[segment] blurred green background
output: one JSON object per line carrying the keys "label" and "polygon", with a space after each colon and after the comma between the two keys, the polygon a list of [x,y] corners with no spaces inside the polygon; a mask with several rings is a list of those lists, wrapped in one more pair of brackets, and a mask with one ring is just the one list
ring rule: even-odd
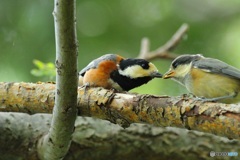
{"label": "blurred green background", "polygon": [[[222,60],[240,69],[240,0],[180,0],[81,0],[77,0],[77,29],[79,44],[79,62],[78,66],[79,70],[85,66],[93,59],[107,53],[116,53],[126,57],[137,57],[140,47],[140,42],[143,37],[148,37],[151,42],[151,48],[152,50],[164,44],[183,23],[188,23],[190,28],[184,39],[174,51],[179,54],[190,53],[194,54],[201,53],[206,56],[217,58]],[[43,79],[38,77],[34,77],[30,72],[34,67],[33,60],[37,59],[44,62],[55,62],[55,56],[54,23],[52,14],[54,1],[45,0],[25,1],[19,0],[11,1],[0,1],[0,69],[0,81],[13,82],[33,82],[42,81]],[[135,92],[163,95],[177,95],[188,92],[182,86],[170,80],[155,79],[147,84],[131,91]],[[158,59],[153,61],[162,73],[167,71],[171,62],[167,60]]]}

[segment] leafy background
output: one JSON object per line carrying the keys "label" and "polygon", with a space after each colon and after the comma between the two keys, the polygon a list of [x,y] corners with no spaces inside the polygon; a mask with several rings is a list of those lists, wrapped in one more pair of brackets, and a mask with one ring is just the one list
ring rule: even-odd
{"label": "leafy background", "polygon": [[[140,42],[143,37],[148,37],[151,42],[151,49],[155,49],[166,42],[181,25],[183,23],[189,23],[190,29],[184,39],[174,51],[179,54],[190,53],[194,54],[201,53],[204,55],[220,59],[240,69],[240,0],[200,0],[128,0],[77,0],[77,29],[79,44],[79,62],[78,66],[79,70],[85,66],[93,59],[107,53],[116,53],[126,57],[137,57],[140,47]],[[25,1],[20,0],[10,1],[0,1],[0,75],[0,81],[15,82],[19,82],[23,81],[28,82],[47,81],[46,79],[34,76],[30,73],[33,68],[36,68],[33,62],[36,59],[45,62],[50,62],[54,63],[55,57],[54,23],[52,14],[54,1],[45,0]],[[183,87],[170,80],[156,79],[145,85],[133,90],[133,92],[145,93],[163,95],[177,95],[188,92]],[[153,60],[153,62],[159,69],[159,71],[163,73],[167,71],[171,62],[167,60]]]}

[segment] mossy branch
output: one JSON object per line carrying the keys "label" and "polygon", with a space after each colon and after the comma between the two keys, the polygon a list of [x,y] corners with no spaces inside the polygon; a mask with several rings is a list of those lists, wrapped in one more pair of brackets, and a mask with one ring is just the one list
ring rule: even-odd
{"label": "mossy branch", "polygon": [[[193,160],[208,159],[210,151],[238,152],[238,154],[240,142],[236,140],[230,140],[226,138],[216,136],[200,132],[169,127],[163,128],[145,124],[132,124],[129,128],[124,129],[119,126],[104,120],[82,117],[78,117],[75,123],[75,130],[72,139],[72,143],[69,151],[64,160],[77,160],[81,159],[85,160],[94,159],[102,160],[111,159],[118,160],[127,159],[152,160],[159,159],[163,160],[174,159],[189,159]],[[22,113],[0,113],[0,151],[1,159],[38,159],[37,152],[37,144],[38,138],[47,133],[50,127],[51,120],[52,116],[49,114],[38,114],[30,115]],[[225,159],[240,159],[237,157],[224,157]]]}
{"label": "mossy branch", "polygon": [[[95,117],[108,120],[114,123],[117,123],[124,127],[128,127],[131,123],[143,123],[152,124],[156,126],[171,126],[196,130],[230,138],[233,139],[240,139],[240,106],[235,104],[226,104],[210,102],[204,102],[185,97],[176,97],[160,96],[123,93],[116,93],[113,91],[100,88],[78,88],[78,109],[81,116],[86,116]],[[25,112],[32,114],[39,113],[51,113],[54,102],[54,97],[55,85],[46,83],[39,84],[27,83],[0,83],[0,94],[2,98],[0,102],[0,111]]]}

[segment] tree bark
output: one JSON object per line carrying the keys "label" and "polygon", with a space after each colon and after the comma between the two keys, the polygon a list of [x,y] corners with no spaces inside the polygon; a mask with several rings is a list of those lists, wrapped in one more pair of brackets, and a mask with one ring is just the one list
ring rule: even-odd
{"label": "tree bark", "polygon": [[[156,126],[170,126],[200,131],[209,133],[234,139],[240,139],[240,109],[239,105],[233,104],[226,104],[210,102],[204,102],[192,99],[188,97],[176,97],[160,96],[119,93],[101,88],[86,88],[78,88],[78,109],[81,116],[89,116],[108,120],[114,123],[118,123],[124,127],[128,127],[132,123],[145,123],[152,124]],[[51,112],[54,99],[54,92],[55,84],[50,84],[12,83],[0,83],[0,94],[2,98],[0,101],[1,111],[15,111],[26,112],[31,114],[38,113]]]}
{"label": "tree bark", "polygon": [[48,160],[63,159],[68,151],[71,143],[72,133],[73,133],[77,110],[77,88],[78,84],[77,61],[77,53],[78,55],[77,47],[76,24],[76,7],[75,0],[54,0],[54,12],[53,12],[55,23],[55,29],[56,51],[56,61],[55,63],[57,71],[56,78],[55,101],[55,105],[53,111],[53,117],[51,122],[51,126],[48,133],[39,140],[38,145],[38,153],[40,158]]}
{"label": "tree bark", "polygon": [[[75,130],[72,138],[73,142],[68,153],[64,159],[69,160],[79,160],[77,159],[88,160],[96,159],[100,160],[113,159],[117,160],[128,159],[149,160],[162,159],[160,160],[169,159],[208,159],[210,151],[238,152],[239,155],[239,148],[240,142],[236,140],[230,140],[226,138],[215,136],[211,134],[205,134],[200,132],[168,127],[165,128],[155,127],[145,124],[132,124],[129,128],[125,129],[121,128],[119,125],[113,124],[108,121],[84,117],[78,117],[75,123]],[[0,113],[0,159],[32,159],[37,160],[37,148],[38,138],[47,133],[51,123],[52,116],[49,114],[40,114],[30,115],[22,113]],[[224,157],[224,159],[234,159],[239,157]]]}

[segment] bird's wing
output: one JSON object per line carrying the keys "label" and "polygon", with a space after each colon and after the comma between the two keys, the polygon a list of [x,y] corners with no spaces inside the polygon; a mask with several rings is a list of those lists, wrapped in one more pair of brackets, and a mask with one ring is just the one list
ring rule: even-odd
{"label": "bird's wing", "polygon": [[208,58],[204,58],[197,61],[193,62],[193,67],[201,69],[204,71],[213,73],[220,74],[227,76],[234,77],[232,78],[240,79],[240,70],[234,67],[229,65],[226,63],[216,59]]}
{"label": "bird's wing", "polygon": [[84,68],[79,72],[79,75],[84,76],[85,73],[89,70],[95,68],[97,68],[99,63],[105,60],[109,60],[116,61],[116,56],[118,55],[112,54],[108,54],[104,55],[92,61]]}

